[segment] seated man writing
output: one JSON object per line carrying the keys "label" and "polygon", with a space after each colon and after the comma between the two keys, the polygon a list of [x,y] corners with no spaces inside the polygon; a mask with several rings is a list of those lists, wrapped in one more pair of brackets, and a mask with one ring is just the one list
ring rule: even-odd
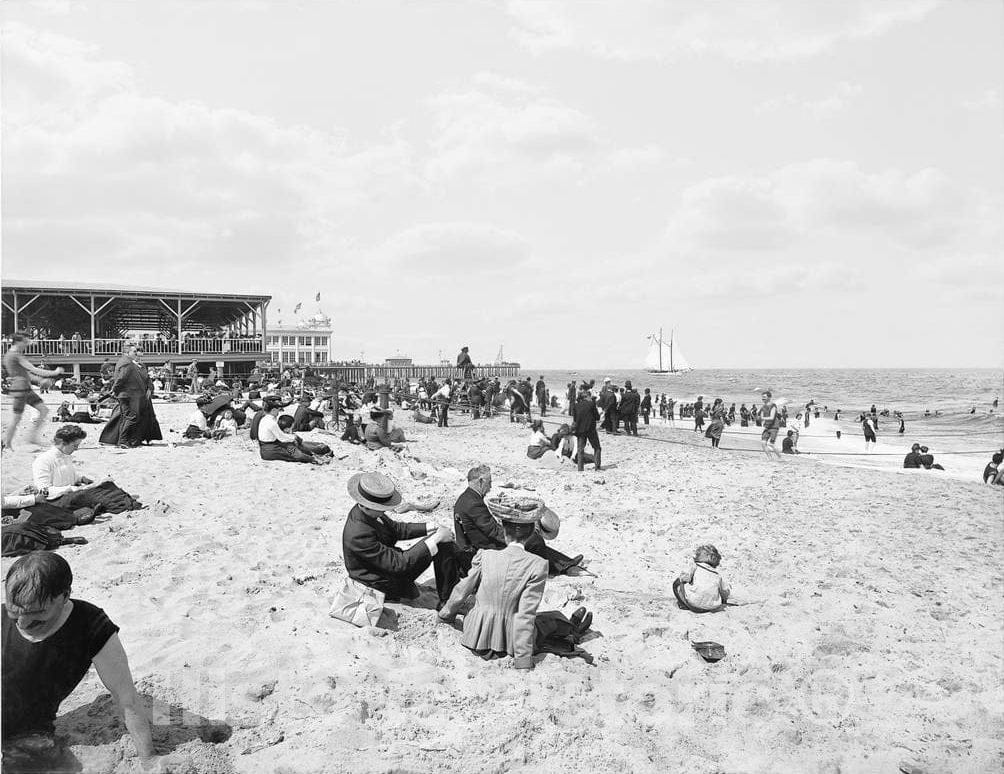
{"label": "seated man writing", "polygon": [[[468,487],[459,497],[454,507],[454,525],[456,536],[457,558],[461,571],[465,573],[469,570],[474,554],[481,549],[498,550],[506,547],[506,539],[500,523],[493,517],[485,503],[485,498],[493,485],[490,466],[483,464],[470,469],[468,473]],[[538,522],[534,534],[525,542],[526,550],[547,560],[550,574],[580,574],[577,570],[583,559],[582,554],[571,558],[547,546],[545,542],[546,532],[557,534]]]}
{"label": "seated man writing", "polygon": [[94,665],[101,681],[117,703],[141,760],[147,765],[153,762],[154,751],[149,720],[137,693],[124,649],[118,635],[119,629],[100,608],[80,599],[71,599],[72,571],[64,558],[53,552],[34,551],[12,563],[5,580],[5,602],[2,613],[3,768],[34,771],[65,770],[63,766],[74,761],[54,736],[54,723],[60,705],[75,689]]}
{"label": "seated man writing", "polygon": [[[348,495],[357,503],[349,512],[342,535],[344,564],[350,578],[384,593],[388,601],[417,598],[420,592],[414,581],[432,564],[434,568],[438,596],[441,604],[448,598],[458,577],[452,534],[449,529],[435,524],[399,522],[388,516],[388,511],[402,513],[415,507],[405,504],[392,479],[378,473],[357,473],[348,480]],[[397,547],[398,541],[423,538],[405,550]]]}

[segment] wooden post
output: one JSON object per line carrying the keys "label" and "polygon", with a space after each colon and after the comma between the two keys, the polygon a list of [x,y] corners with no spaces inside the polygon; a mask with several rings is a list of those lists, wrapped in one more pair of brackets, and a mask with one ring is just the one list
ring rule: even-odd
{"label": "wooden post", "polygon": [[[385,379],[383,384],[378,387],[379,403],[380,407],[386,412],[389,407],[389,402],[390,386]],[[386,413],[383,413],[379,421],[383,430],[386,434],[388,423],[388,417]]]}

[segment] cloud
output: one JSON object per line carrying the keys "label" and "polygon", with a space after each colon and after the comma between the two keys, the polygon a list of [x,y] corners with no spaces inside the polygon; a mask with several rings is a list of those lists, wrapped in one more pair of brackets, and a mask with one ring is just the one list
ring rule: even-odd
{"label": "cloud", "polygon": [[669,223],[668,236],[671,243],[688,249],[745,250],[788,248],[803,241],[825,237],[880,238],[906,249],[933,249],[965,239],[992,240],[997,230],[994,212],[1000,202],[985,191],[961,187],[937,169],[929,168],[910,173],[895,169],[868,173],[852,162],[818,158],[809,162],[787,166],[760,176],[712,178],[693,185],[683,192],[680,206]]}
{"label": "cloud", "polygon": [[416,274],[453,275],[460,281],[489,274],[505,274],[522,267],[529,261],[531,253],[530,246],[519,234],[484,223],[455,222],[421,224],[396,234],[375,250],[371,258],[384,262],[392,269],[414,268]]}
{"label": "cloud", "polygon": [[513,0],[505,6],[513,23],[511,34],[520,45],[537,54],[569,49],[606,59],[629,61],[647,60],[662,61],[688,56],[712,55],[739,62],[794,60],[820,55],[847,41],[878,37],[896,26],[924,19],[938,4],[937,0],[885,0],[880,4],[867,0],[850,0],[830,4],[771,2],[744,3],[664,2],[657,0],[639,0],[629,3],[604,0],[583,3],[570,0]]}
{"label": "cloud", "polygon": [[974,301],[992,301],[999,304],[1004,304],[1004,264],[999,253],[957,253],[935,257],[917,264],[917,273],[920,277],[943,291],[949,291],[959,298]]}
{"label": "cloud", "polygon": [[965,109],[976,112],[987,110],[994,111],[999,111],[1001,107],[1001,93],[999,89],[995,88],[988,88],[979,94],[974,96],[967,97],[962,99],[961,104]]}
{"label": "cloud", "polygon": [[543,178],[575,180],[587,175],[630,172],[662,164],[670,160],[664,148],[652,143],[641,146],[620,146],[604,136],[602,129],[592,117],[578,109],[548,96],[541,87],[489,72],[481,72],[474,76],[468,88],[443,92],[428,99],[436,131],[430,143],[433,154],[424,166],[426,178],[436,185],[455,179],[476,179],[480,185],[494,187],[514,186]]}
{"label": "cloud", "polygon": [[5,272],[39,275],[50,265],[161,265],[167,268],[194,263],[210,274],[224,266],[258,267],[277,261],[303,265],[342,244],[341,225],[384,196],[417,186],[409,144],[392,135],[355,148],[343,134],[281,124],[266,116],[190,102],[176,102],[143,94],[132,70],[122,63],[102,59],[97,49],[74,40],[12,23],[5,25],[4,186]]}
{"label": "cloud", "polygon": [[833,92],[825,96],[814,99],[802,99],[790,94],[765,100],[757,106],[757,110],[762,113],[773,112],[786,108],[800,110],[814,118],[821,119],[829,117],[843,110],[861,94],[863,88],[858,84],[844,81],[838,84]]}
{"label": "cloud", "polygon": [[437,132],[431,142],[433,156],[426,166],[426,175],[435,182],[462,174],[488,173],[484,175],[503,182],[513,175],[519,178],[529,166],[539,172],[557,169],[580,168],[584,157],[594,151],[599,143],[597,127],[592,119],[579,110],[538,94],[533,88],[515,81],[507,81],[506,88],[498,89],[499,81],[487,82],[483,73],[469,90],[442,93],[429,99]]}

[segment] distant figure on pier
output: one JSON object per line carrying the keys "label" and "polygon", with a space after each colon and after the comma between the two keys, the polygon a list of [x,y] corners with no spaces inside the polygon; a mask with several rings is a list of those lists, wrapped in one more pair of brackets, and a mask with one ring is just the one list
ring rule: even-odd
{"label": "distant figure on pier", "polygon": [[474,373],[474,366],[468,351],[468,346],[463,346],[457,358],[457,368],[463,370],[464,379],[470,380]]}

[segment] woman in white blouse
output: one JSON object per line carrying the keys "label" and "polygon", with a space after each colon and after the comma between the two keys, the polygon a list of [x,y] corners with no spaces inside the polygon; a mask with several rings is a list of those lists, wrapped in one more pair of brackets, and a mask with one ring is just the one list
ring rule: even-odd
{"label": "woman in white blouse", "polygon": [[263,399],[263,409],[265,413],[258,424],[257,433],[261,459],[319,464],[324,464],[325,460],[300,448],[299,441],[296,435],[283,431],[279,426],[277,418],[283,407],[282,400],[272,395]]}

